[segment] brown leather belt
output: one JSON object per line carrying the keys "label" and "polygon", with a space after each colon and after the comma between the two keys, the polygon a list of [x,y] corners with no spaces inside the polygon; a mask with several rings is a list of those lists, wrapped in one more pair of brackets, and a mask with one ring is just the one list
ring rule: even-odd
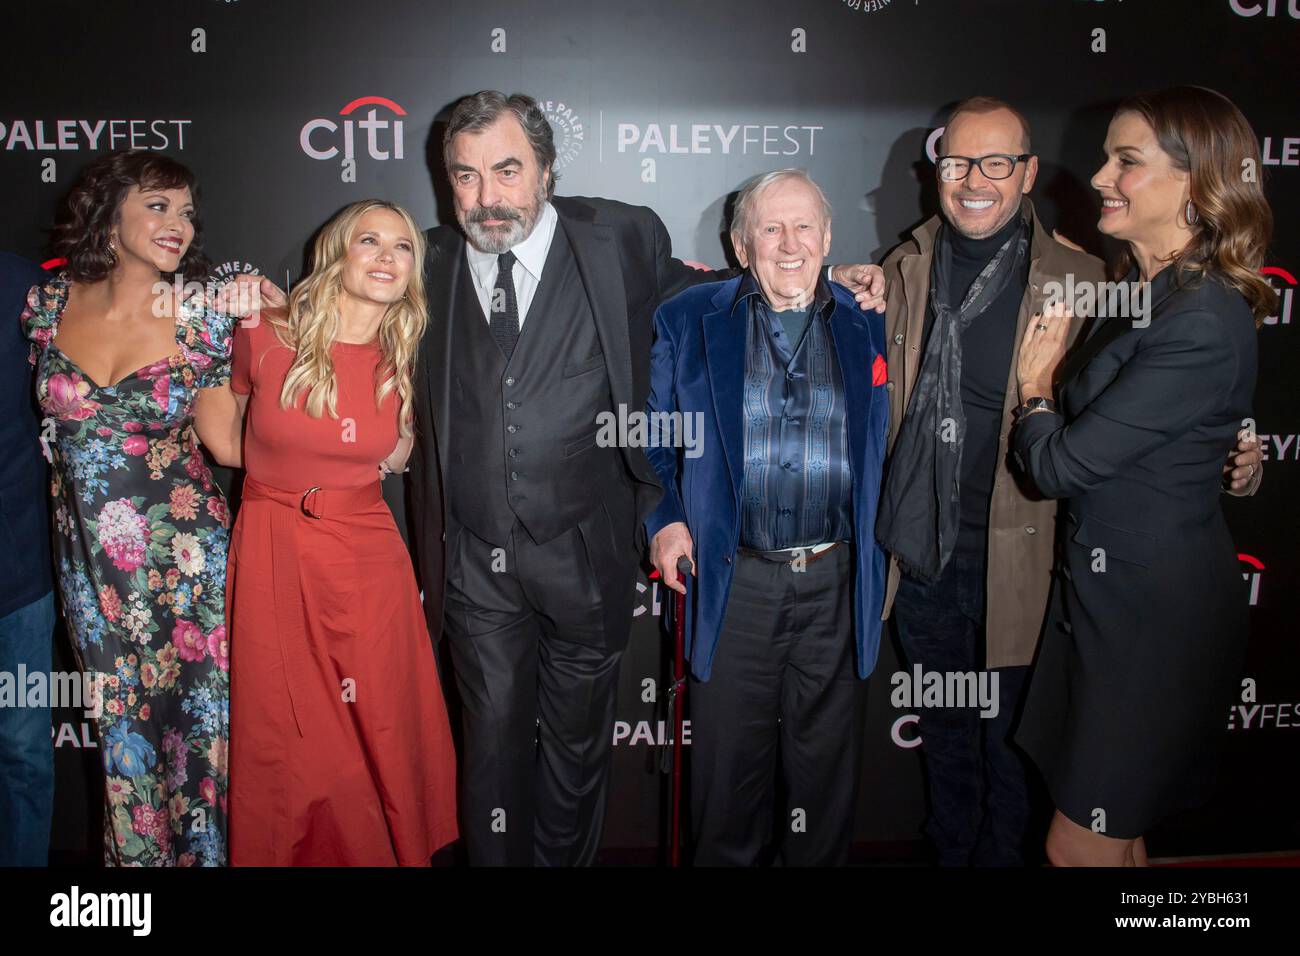
{"label": "brown leather belt", "polygon": [[843,541],[836,541],[826,548],[818,552],[812,552],[810,548],[799,548],[776,551],[763,551],[742,547],[738,547],[738,552],[747,556],[778,564],[792,565],[796,562],[802,560],[805,567],[822,557],[831,553],[847,543]]}

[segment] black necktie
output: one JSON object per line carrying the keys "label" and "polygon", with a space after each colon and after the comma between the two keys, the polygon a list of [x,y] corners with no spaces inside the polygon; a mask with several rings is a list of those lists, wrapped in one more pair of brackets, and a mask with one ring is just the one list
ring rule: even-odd
{"label": "black necktie", "polygon": [[518,306],[512,271],[516,258],[512,252],[507,251],[498,256],[498,274],[490,302],[490,330],[495,340],[509,362],[520,333]]}

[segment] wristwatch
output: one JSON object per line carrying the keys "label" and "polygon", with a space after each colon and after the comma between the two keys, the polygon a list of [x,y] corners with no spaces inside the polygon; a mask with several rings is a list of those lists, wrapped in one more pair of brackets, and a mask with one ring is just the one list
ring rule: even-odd
{"label": "wristwatch", "polygon": [[1019,421],[1026,415],[1040,409],[1056,413],[1057,409],[1056,404],[1053,400],[1040,396],[1036,396],[1030,398],[1015,409],[1014,414],[1016,420]]}

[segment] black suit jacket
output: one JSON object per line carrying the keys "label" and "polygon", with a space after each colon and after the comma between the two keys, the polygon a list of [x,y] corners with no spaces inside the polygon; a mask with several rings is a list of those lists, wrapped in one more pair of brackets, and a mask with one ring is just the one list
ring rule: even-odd
{"label": "black suit jacket", "polygon": [[[695,270],[672,257],[670,238],[661,220],[652,210],[607,199],[583,197],[554,197],[551,201],[570,242],[605,356],[613,408],[644,409],[649,389],[649,360],[653,334],[653,314],[659,303],[690,284],[728,278],[734,271],[709,272]],[[442,465],[446,458],[449,429],[450,345],[458,281],[471,281],[461,265],[465,258],[465,238],[458,227],[445,225],[428,230],[425,275],[429,320],[417,361],[416,391],[417,437],[411,460],[411,497],[413,529],[429,631],[436,640],[441,635],[445,557],[443,547],[446,506]],[[636,486],[637,524],[656,506],[664,491],[641,448],[622,448],[627,469]]]}
{"label": "black suit jacket", "polygon": [[[1180,285],[1170,267],[1152,280],[1149,325],[1119,316],[1103,319],[1063,367],[1060,391],[1062,415],[1030,414],[1017,427],[1014,445],[1017,460],[1046,497],[1067,499],[1060,557],[1064,578],[1059,581],[1077,643],[1099,646],[1129,642],[1143,627],[1170,632],[1189,644],[1194,634],[1241,635],[1245,611],[1236,553],[1221,510],[1220,491],[1225,457],[1251,413],[1257,362],[1257,336],[1252,314],[1241,294],[1213,280],[1196,280],[1186,273]],[[1190,655],[1170,654],[1166,672],[1188,665]]]}
{"label": "black suit jacket", "polygon": [[1148,325],[1122,317],[1107,317],[1066,363],[1060,393],[1064,417],[1036,412],[1017,425],[1015,452],[1036,484],[1050,497],[1067,498],[1053,598],[1015,740],[1038,764],[1062,813],[1084,825],[1103,807],[1110,836],[1135,838],[1170,811],[1197,802],[1213,778],[1215,742],[1223,740],[1223,715],[1239,693],[1248,636],[1248,598],[1232,539],[1221,509],[1222,466],[1250,409],[1256,377],[1257,339],[1254,320],[1242,294],[1211,279],[1175,285],[1172,266],[1152,281],[1153,310]]}

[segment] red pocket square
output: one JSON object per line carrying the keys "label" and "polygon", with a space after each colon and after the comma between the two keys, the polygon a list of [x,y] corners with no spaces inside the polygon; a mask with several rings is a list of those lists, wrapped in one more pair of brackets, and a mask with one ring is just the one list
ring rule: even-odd
{"label": "red pocket square", "polygon": [[883,355],[877,354],[872,365],[872,381],[873,387],[882,385],[887,382],[887,365]]}

